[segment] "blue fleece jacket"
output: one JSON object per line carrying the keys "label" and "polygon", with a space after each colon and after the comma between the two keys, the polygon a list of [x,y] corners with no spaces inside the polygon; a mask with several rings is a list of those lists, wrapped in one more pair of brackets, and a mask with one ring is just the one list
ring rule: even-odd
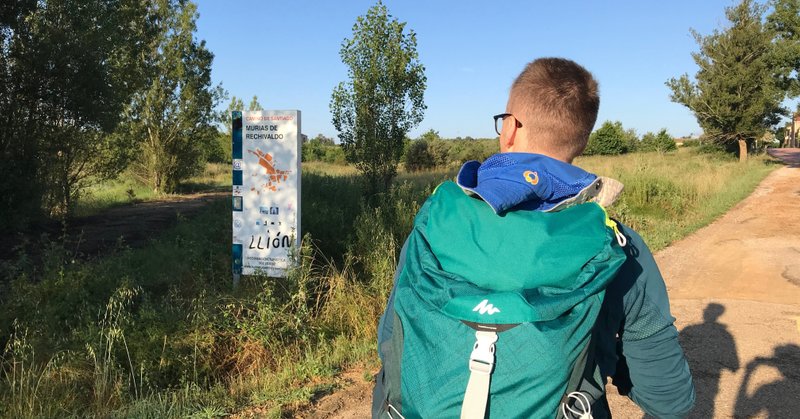
{"label": "blue fleece jacket", "polygon": [[[660,418],[684,418],[694,406],[695,395],[691,374],[682,349],[678,341],[678,332],[673,323],[675,319],[671,316],[665,283],[651,252],[640,236],[628,227],[620,225],[622,233],[629,239],[625,251],[628,257],[615,279],[608,287],[602,308],[597,320],[594,334],[596,345],[596,360],[603,378],[610,377],[621,394],[627,395],[648,414]],[[606,417],[596,408],[594,418],[599,419]],[[610,413],[605,406],[605,412],[610,418]]]}

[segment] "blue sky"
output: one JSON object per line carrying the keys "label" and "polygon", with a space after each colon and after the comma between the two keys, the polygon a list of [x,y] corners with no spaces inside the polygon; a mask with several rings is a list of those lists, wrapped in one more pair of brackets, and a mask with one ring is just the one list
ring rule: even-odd
{"label": "blue sky", "polygon": [[[617,1],[509,1],[505,2],[386,0],[388,11],[417,33],[419,58],[426,68],[427,82],[425,120],[409,134],[412,138],[432,128],[443,136],[495,137],[491,116],[504,111],[509,85],[527,62],[542,56],[558,56],[573,59],[594,73],[600,84],[601,102],[598,125],[605,120],[620,120],[626,128],[634,128],[640,134],[666,127],[675,137],[701,132],[690,110],[671,102],[664,81],[688,72],[692,76],[697,70],[690,54],[698,49],[688,30],[692,27],[704,35],[725,25],[724,8],[734,3],[729,0]],[[357,0],[327,1],[296,0],[290,1],[199,0],[198,38],[204,39],[215,56],[212,77],[231,94],[247,101],[255,94],[266,109],[301,109],[303,133],[312,137],[320,133],[335,138],[329,108],[332,89],[348,75],[338,55],[342,40],[351,35],[356,16],[363,15],[375,1]]]}

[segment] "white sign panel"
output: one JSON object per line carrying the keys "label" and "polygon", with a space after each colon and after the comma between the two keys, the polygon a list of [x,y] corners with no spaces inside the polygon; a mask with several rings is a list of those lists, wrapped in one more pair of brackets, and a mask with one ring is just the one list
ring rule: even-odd
{"label": "white sign panel", "polygon": [[300,110],[282,111],[258,111],[234,112],[232,116],[233,124],[233,206],[233,274],[264,274],[275,277],[285,277],[290,264],[289,251],[291,247],[299,245],[300,235]]}

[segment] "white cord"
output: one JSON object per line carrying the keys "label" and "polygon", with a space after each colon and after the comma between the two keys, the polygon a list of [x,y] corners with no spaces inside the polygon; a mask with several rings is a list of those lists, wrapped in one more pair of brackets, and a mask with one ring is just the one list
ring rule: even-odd
{"label": "white cord", "polygon": [[615,233],[617,241],[620,246],[621,247],[625,247],[627,243],[627,239],[622,233],[618,232]]}
{"label": "white cord", "polygon": [[[568,410],[570,414],[579,419],[593,419],[591,412],[591,404],[589,398],[581,392],[572,392],[567,395],[567,400],[561,405],[563,414],[565,418],[571,417],[567,413]],[[577,403],[582,411],[576,410],[568,406],[571,399],[575,399]]]}
{"label": "white cord", "polygon": [[399,411],[390,404],[388,404],[387,415],[388,415],[390,419],[394,419],[394,415],[390,412],[393,411],[398,415],[400,419],[405,419],[405,418]]}

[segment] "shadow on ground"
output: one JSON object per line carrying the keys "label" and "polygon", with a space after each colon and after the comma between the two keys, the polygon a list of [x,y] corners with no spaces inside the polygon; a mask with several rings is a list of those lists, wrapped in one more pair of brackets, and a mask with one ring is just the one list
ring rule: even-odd
{"label": "shadow on ground", "polygon": [[[710,302],[703,311],[703,322],[685,327],[680,333],[680,338],[693,374],[697,398],[695,409],[689,417],[696,418],[726,417],[724,411],[729,409],[716,409],[717,398],[723,377],[742,377],[735,395],[734,417],[748,418],[753,417],[796,417],[800,409],[800,398],[797,393],[800,382],[800,346],[791,343],[775,346],[773,355],[769,357],[755,357],[744,366],[741,365],[735,340],[727,325],[718,320],[726,310],[724,305]],[[761,379],[753,379],[761,373]],[[764,380],[767,375],[772,378]],[[731,374],[723,374],[726,370]]]}
{"label": "shadow on ground", "polygon": [[[746,365],[743,380],[740,385],[735,408],[735,417],[748,417],[765,415],[770,418],[783,418],[796,417],[800,412],[800,399],[796,388],[800,380],[800,372],[798,368],[800,364],[800,346],[792,344],[780,345],[774,349],[774,356],[768,358],[757,357]],[[782,376],[782,379],[758,386],[754,391],[749,391],[751,379],[758,370],[763,368],[773,368],[778,370]]]}
{"label": "shadow on ground", "polygon": [[719,390],[721,377],[724,369],[734,373],[740,369],[740,363],[734,338],[725,324],[719,322],[719,318],[725,312],[725,308],[722,304],[712,303],[707,305],[703,313],[704,322],[685,327],[680,333],[680,340],[690,366],[695,384],[696,398],[695,407],[704,406],[702,417],[714,418],[714,403]]}

